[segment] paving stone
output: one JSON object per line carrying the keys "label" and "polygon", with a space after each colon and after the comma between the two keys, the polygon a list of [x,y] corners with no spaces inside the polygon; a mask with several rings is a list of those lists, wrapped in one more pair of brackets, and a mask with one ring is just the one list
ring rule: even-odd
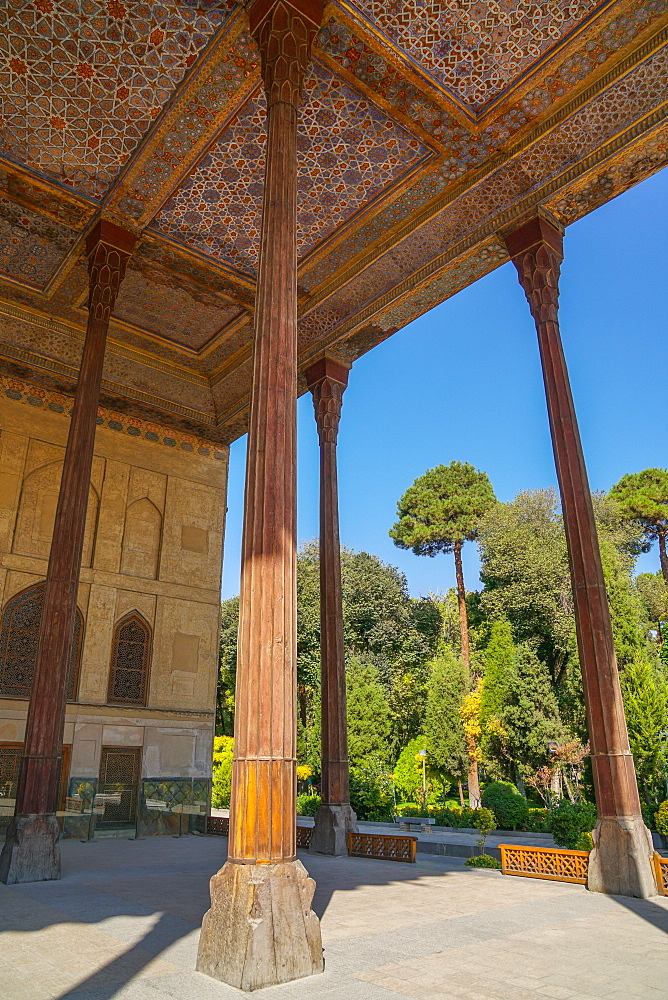
{"label": "paving stone", "polygon": [[[440,857],[415,865],[357,859],[304,856],[303,861],[318,883],[314,905],[321,917],[326,966],[324,974],[255,993],[257,1000],[576,1000],[664,1000],[668,994],[668,898],[645,901],[621,900],[590,893],[576,885],[510,877],[465,868],[460,862]],[[142,841],[68,842],[63,843],[63,881],[0,888],[0,1000],[238,1000],[242,993],[194,971],[201,917],[208,907],[208,879],[224,862],[226,842],[223,838],[159,838]]]}

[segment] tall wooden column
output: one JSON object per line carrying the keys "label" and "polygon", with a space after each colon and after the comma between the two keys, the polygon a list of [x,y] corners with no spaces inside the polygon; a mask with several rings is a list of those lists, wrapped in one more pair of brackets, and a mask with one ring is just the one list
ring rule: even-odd
{"label": "tall wooden column", "polygon": [[310,844],[310,852],[337,855],[347,855],[347,831],[357,831],[356,817],[350,805],[347,736],[346,687],[342,605],[337,466],[337,440],[343,393],[347,385],[348,369],[338,360],[325,356],[307,369],[305,375],[307,384],[312,393],[320,447],[320,616],[321,690],[322,804],[315,816],[315,825]]}
{"label": "tall wooden column", "polygon": [[642,817],[634,765],[629,744],[590,490],[558,324],[558,282],[563,252],[561,231],[550,221],[538,216],[505,237],[506,246],[515,265],[536,325],[557,474],[561,495],[575,607],[578,646],[591,746],[592,764],[598,819],[593,835],[595,847],[590,856],[588,889],[614,894],[647,897],[657,893],[651,864],[652,848],[650,836]]}
{"label": "tall wooden column", "polygon": [[11,822],[0,861],[0,880],[8,884],[60,878],[59,830],[56,816],[67,693],[69,659],[74,627],[99,398],[109,320],[124,272],[137,238],[104,219],[97,224],[87,240],[88,263],[90,282],[88,322],[66,449],[49,559],[34,678],[28,710],[24,752],[19,775],[15,815]]}
{"label": "tall wooden column", "polygon": [[203,921],[197,969],[242,989],[253,990],[323,971],[320,925],[310,906],[315,885],[296,856],[296,335],[297,280],[296,219],[297,127],[301,90],[310,59],[311,45],[322,19],[322,2],[311,0],[257,0],[249,6],[250,27],[260,51],[267,102],[267,144],[260,256],[256,298],[254,353],[244,515],[234,750],[228,862],[211,881],[211,907]]}

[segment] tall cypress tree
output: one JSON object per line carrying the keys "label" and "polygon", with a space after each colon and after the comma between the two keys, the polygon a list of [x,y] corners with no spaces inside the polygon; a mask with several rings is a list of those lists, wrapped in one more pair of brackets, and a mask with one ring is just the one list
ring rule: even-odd
{"label": "tall cypress tree", "polygon": [[511,626],[507,619],[503,618],[492,622],[489,640],[485,652],[484,683],[481,702],[481,723],[483,730],[492,718],[501,719],[504,708],[508,700],[508,679],[515,667],[515,648]]}
{"label": "tall cypress tree", "polygon": [[427,698],[424,730],[426,738],[426,747],[430,760],[439,768],[458,778],[467,774],[468,762],[464,730],[460,712],[461,705],[468,688],[467,672],[462,660],[449,650],[445,650],[432,661],[431,673],[427,685]]}
{"label": "tall cypress tree", "polygon": [[352,657],[347,666],[346,676],[347,686],[347,710],[349,759],[351,766],[367,765],[372,758],[386,763],[389,755],[389,735],[390,729],[388,700],[383,686],[380,681],[376,670],[372,664],[358,657]]}

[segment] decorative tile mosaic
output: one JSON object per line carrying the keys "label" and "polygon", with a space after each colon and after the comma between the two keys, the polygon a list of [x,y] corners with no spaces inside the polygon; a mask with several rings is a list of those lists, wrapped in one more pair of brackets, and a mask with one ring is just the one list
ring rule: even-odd
{"label": "decorative tile mosaic", "polygon": [[[227,451],[218,444],[198,436],[183,433],[171,428],[103,407],[98,407],[97,425],[135,437],[140,437],[147,441],[219,461],[224,461],[227,457]],[[73,398],[53,390],[37,386],[16,378],[0,373],[0,392],[9,399],[65,416],[70,417],[73,404]]]}
{"label": "decorative tile mosaic", "polygon": [[355,6],[439,83],[471,107],[478,109],[492,100],[541,57],[556,45],[600,6],[600,0],[571,0],[562,4],[543,0],[408,0],[356,0]]}
{"label": "decorative tile mosaic", "polygon": [[570,89],[616,54],[619,48],[632,40],[668,10],[668,0],[633,0],[618,16],[595,32],[572,54],[556,65],[539,85],[520,99],[477,136],[453,120],[424,108],[426,102],[413,85],[402,77],[399,70],[372,49],[348,27],[331,18],[320,32],[319,41],[322,51],[404,112],[412,114],[422,127],[445,146],[446,162],[421,179],[400,198],[363,224],[305,274],[300,274],[300,284],[310,291],[394,226],[404,220],[472,168],[481,164],[506,143],[518,129],[543,113]]}
{"label": "decorative tile mosaic", "polygon": [[0,271],[9,277],[40,288],[44,287],[62,263],[80,235],[76,230],[34,212],[0,195]]}
{"label": "decorative tile mosaic", "polygon": [[114,317],[137,326],[159,336],[171,339],[194,350],[198,350],[242,311],[235,304],[221,300],[215,296],[173,279],[169,282],[169,276],[143,273],[135,268],[128,267],[115,304]]}
{"label": "decorative tile mosaic", "polygon": [[[298,147],[298,251],[302,257],[359,209],[431,154],[425,145],[322,66],[313,65],[307,84],[307,99],[300,116]],[[258,89],[155,219],[153,227],[174,239],[254,274],[258,255],[263,184],[266,105],[263,91]]]}
{"label": "decorative tile mosaic", "polygon": [[625,149],[621,155],[578,180],[565,193],[561,191],[557,197],[548,203],[548,207],[564,225],[569,225],[652,174],[668,165],[668,125],[664,124],[630,149]]}
{"label": "decorative tile mosaic", "polygon": [[[189,379],[182,369],[164,365],[153,365],[151,356],[134,353],[120,353],[112,343],[106,352],[103,377],[107,385],[111,385],[120,395],[126,390],[130,390],[163,409],[182,411],[196,419],[211,421],[214,416],[213,400],[207,382],[199,376]],[[29,358],[41,357],[55,362],[56,366],[66,365],[65,372],[78,371],[83,344],[83,331],[70,330],[60,324],[52,326],[0,314],[0,343],[15,349],[13,356],[22,357],[21,352],[26,352]]]}
{"label": "decorative tile mosaic", "polygon": [[231,0],[186,0],[154,3],[113,0],[5,0],[0,79],[0,148],[5,156],[31,167],[93,199],[101,199],[124,164],[201,51],[236,6]]}
{"label": "decorative tile mosaic", "polygon": [[224,55],[188,102],[185,108],[146,156],[139,169],[124,189],[117,193],[119,211],[130,218],[138,220],[144,216],[152,200],[159,196],[196,146],[212,129],[217,118],[226,111],[247,79],[259,75],[259,57],[256,46],[247,32],[242,31],[226,50]]}
{"label": "decorative tile mosaic", "polygon": [[637,66],[624,77],[513,158],[466,191],[354,277],[332,296],[301,321],[303,329],[327,331],[405,280],[489,221],[608,141],[631,124],[661,104],[668,72],[668,50],[663,49]]}

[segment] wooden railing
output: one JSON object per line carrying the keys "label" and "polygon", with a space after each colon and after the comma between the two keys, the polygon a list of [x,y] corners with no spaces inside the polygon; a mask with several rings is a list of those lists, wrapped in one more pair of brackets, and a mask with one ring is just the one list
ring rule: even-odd
{"label": "wooden railing", "polygon": [[416,853],[417,837],[348,832],[347,836],[348,852],[350,856],[415,863],[416,859]]}
{"label": "wooden railing", "polygon": [[532,847],[521,845],[508,845],[500,844],[499,848],[501,855],[502,872],[505,874],[586,884],[589,852],[551,848]]}
{"label": "wooden railing", "polygon": [[655,852],[653,858],[657,887],[660,894],[668,896],[668,858],[663,857]]}
{"label": "wooden railing", "polygon": [[229,817],[219,817],[209,816],[207,823],[207,833],[210,834],[222,836],[229,836]]}
{"label": "wooden railing", "polygon": [[[229,836],[229,817],[219,817],[209,816],[207,826],[207,833],[211,835]],[[297,827],[297,847],[308,848],[312,832],[312,827],[298,826]]]}
{"label": "wooden railing", "polygon": [[309,848],[313,827],[301,826],[297,825],[297,848]]}

